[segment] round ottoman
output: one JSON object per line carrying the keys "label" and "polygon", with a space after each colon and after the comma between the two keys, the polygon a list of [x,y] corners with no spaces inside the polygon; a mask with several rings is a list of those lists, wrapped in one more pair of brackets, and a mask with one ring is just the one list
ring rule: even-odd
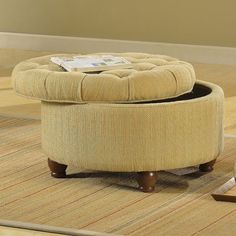
{"label": "round ottoman", "polygon": [[223,90],[216,85],[200,81],[195,82],[194,70],[190,64],[165,56],[136,53],[126,53],[124,54],[111,54],[125,57],[134,64],[133,69],[112,70],[96,74],[89,74],[74,72],[64,72],[57,66],[50,62],[50,56],[32,59],[18,64],[13,72],[14,87],[17,93],[25,96],[42,100],[42,148],[49,158],[49,166],[53,177],[66,177],[66,165],[73,165],[85,169],[109,171],[137,172],[139,187],[144,192],[153,192],[157,177],[157,171],[199,165],[200,171],[211,171],[216,159],[222,151],[223,145]]}

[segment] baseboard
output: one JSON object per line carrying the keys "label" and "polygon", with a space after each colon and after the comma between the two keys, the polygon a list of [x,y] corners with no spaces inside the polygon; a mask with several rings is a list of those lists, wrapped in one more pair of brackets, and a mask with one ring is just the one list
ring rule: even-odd
{"label": "baseboard", "polygon": [[236,134],[225,134],[224,137],[227,138],[236,138]]}
{"label": "baseboard", "polygon": [[94,38],[69,37],[61,36],[42,35],[28,34],[22,34],[16,33],[0,32],[0,48],[9,48],[29,50],[57,51],[66,52],[92,53],[93,52],[120,52],[124,51],[135,52],[141,52],[159,54],[164,54],[179,58],[179,59],[193,62],[221,64],[236,64],[236,47],[224,47],[208,46],[194,45],[178,44],[154,42],[129,41],[125,40],[98,39]]}

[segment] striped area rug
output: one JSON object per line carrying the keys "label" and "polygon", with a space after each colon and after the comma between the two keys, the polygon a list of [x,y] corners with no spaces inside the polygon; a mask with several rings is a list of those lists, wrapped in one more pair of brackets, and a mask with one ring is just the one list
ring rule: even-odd
{"label": "striped area rug", "polygon": [[182,235],[236,235],[236,207],[235,203],[217,202],[211,198],[210,193],[233,176],[233,166],[236,159],[236,137],[227,136],[225,140],[225,148],[224,152],[217,161],[214,172],[206,174],[196,172],[181,176],[173,173],[161,171],[159,177],[155,193],[143,193],[136,190],[137,184],[135,178],[135,173],[123,173],[93,172],[83,171],[69,167],[69,177],[65,179],[55,179],[50,177],[47,165],[47,157],[42,153],[40,145],[40,120],[0,117],[0,219],[18,221],[94,231],[124,235]]}

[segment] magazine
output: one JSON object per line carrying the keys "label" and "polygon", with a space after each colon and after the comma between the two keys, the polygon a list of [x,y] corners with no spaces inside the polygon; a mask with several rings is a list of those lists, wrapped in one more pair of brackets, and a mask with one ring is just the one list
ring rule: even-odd
{"label": "magazine", "polygon": [[132,68],[132,64],[129,61],[122,57],[117,57],[110,55],[104,55],[100,56],[99,55],[95,56],[84,56],[64,57],[51,57],[51,61],[65,69],[67,71],[72,72],[70,71],[89,72],[97,72],[115,69]]}

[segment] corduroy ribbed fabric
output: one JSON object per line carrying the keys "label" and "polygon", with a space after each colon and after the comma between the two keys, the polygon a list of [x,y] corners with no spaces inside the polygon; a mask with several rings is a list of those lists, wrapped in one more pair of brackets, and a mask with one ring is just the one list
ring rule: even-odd
{"label": "corduroy ribbed fabric", "polygon": [[[148,103],[130,104],[66,104],[42,102],[42,146],[44,151],[52,160],[67,165],[71,164],[80,168],[96,170],[115,171],[149,171],[170,169],[190,166],[205,163],[214,159],[221,153],[223,146],[223,92],[221,88],[215,85],[206,82],[198,81],[194,89],[195,97],[183,100],[158,103],[152,102]],[[208,89],[210,94],[203,94],[200,88]]]}
{"label": "corduroy ribbed fabric", "polygon": [[105,71],[98,73],[64,72],[60,67],[51,62],[50,59],[53,56],[73,56],[72,54],[52,55],[35,58],[19,63],[14,69],[12,74],[14,90],[19,94],[28,97],[45,101],[66,102],[82,103],[85,102],[117,102],[125,102],[129,103],[139,101],[146,101],[175,97],[191,91],[196,80],[195,73],[192,65],[174,58],[162,55],[156,55],[140,53],[111,53],[111,55],[124,57],[132,63],[132,69],[120,69]]}

